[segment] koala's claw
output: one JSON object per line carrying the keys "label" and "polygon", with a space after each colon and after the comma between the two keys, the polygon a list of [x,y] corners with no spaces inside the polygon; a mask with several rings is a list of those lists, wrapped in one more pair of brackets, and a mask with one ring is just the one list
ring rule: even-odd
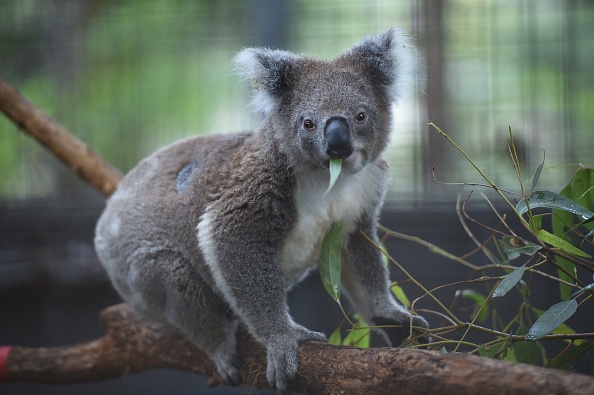
{"label": "koala's claw", "polygon": [[[377,326],[392,326],[384,329],[389,339],[392,346],[399,346],[410,334],[410,317],[408,317],[404,320],[399,320],[391,318],[381,317],[375,317],[371,319]],[[425,328],[429,326],[426,320],[422,317],[413,315],[412,320],[413,326]],[[425,337],[418,340],[424,344],[430,342],[430,337]]]}
{"label": "koala's claw", "polygon": [[225,383],[232,386],[237,386],[243,383],[243,379],[241,373],[241,369],[243,366],[243,362],[241,358],[237,354],[237,357],[229,361],[218,358],[213,358],[217,367],[217,372],[220,377],[223,381]]}
{"label": "koala's claw", "polygon": [[327,342],[327,337],[322,333],[308,330],[304,328],[303,328],[298,331],[297,338],[298,342],[305,341],[312,341]]}
{"label": "koala's claw", "polygon": [[308,330],[302,327],[300,327],[286,334],[281,334],[273,336],[267,343],[267,379],[270,385],[282,393],[286,393],[291,383],[296,377],[298,370],[298,344],[302,341],[317,341],[326,342],[327,340],[324,334]]}
{"label": "koala's claw", "polygon": [[[413,314],[412,318],[413,322],[413,326],[425,328],[425,329],[429,328],[429,325],[427,321],[421,316],[414,316]],[[424,344],[430,343],[432,340],[431,336],[427,335],[421,337],[417,340],[421,343]]]}

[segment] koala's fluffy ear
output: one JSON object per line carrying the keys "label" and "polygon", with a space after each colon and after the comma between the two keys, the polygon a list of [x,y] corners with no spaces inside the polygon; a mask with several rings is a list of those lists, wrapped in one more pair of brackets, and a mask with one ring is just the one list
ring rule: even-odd
{"label": "koala's fluffy ear", "polygon": [[267,114],[277,108],[283,94],[291,89],[300,57],[290,52],[278,50],[274,50],[258,48],[249,48],[243,50],[236,55],[233,61],[234,66],[240,76],[254,88],[254,94],[252,100],[252,105],[255,110]]}
{"label": "koala's fluffy ear", "polygon": [[398,29],[392,28],[377,36],[369,36],[353,46],[351,50],[342,56],[350,60],[361,64],[372,80],[384,86],[390,100],[395,102],[410,97],[415,89],[417,53],[408,36]]}

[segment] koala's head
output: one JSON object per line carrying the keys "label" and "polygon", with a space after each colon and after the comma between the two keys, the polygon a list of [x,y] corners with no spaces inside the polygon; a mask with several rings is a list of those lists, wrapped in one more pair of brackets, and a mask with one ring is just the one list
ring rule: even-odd
{"label": "koala's head", "polygon": [[379,158],[389,141],[392,116],[392,104],[408,94],[414,84],[415,50],[407,37],[397,29],[390,29],[382,34],[366,38],[333,60],[326,61],[284,51],[252,48],[241,51],[235,58],[235,64],[244,79],[250,83],[255,91],[252,103],[255,109],[263,112],[282,148],[296,167],[318,168],[327,167],[330,158],[343,158],[343,172],[352,173],[361,170],[366,164]]}

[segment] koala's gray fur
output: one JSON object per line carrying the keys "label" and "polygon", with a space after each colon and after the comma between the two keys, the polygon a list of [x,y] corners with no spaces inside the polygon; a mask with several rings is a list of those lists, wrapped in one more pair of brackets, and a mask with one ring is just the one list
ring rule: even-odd
{"label": "koala's gray fur", "polygon": [[[265,115],[262,127],[255,132],[190,138],[167,146],[140,162],[119,185],[98,223],[95,241],[97,252],[119,294],[142,314],[175,326],[212,357],[221,376],[231,383],[241,383],[239,358],[234,335],[240,321],[258,341],[266,346],[268,355],[267,380],[277,389],[286,390],[297,373],[297,346],[303,340],[325,341],[325,335],[310,331],[293,321],[287,309],[286,290],[304,277],[319,257],[322,239],[332,223],[342,219],[344,223],[342,287],[367,322],[378,325],[397,324],[427,327],[425,319],[412,315],[390,295],[388,274],[379,251],[364,238],[361,231],[377,240],[376,227],[388,180],[388,168],[381,156],[388,144],[392,118],[392,104],[403,96],[413,78],[414,50],[406,36],[394,28],[378,36],[366,38],[330,62],[269,49],[245,49],[236,56],[235,63],[243,77],[255,88],[254,107]],[[329,157],[343,158],[343,173],[330,193],[323,197],[329,181]],[[399,345],[407,330],[386,330],[393,345]]]}

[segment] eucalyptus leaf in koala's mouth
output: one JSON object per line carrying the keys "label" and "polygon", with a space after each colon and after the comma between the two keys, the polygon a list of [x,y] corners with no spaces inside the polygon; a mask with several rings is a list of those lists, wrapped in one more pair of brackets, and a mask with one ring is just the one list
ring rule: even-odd
{"label": "eucalyptus leaf in koala's mouth", "polygon": [[342,160],[341,158],[338,158],[334,159],[330,159],[329,164],[330,178],[328,187],[323,196],[326,196],[330,191],[333,187],[337,180],[341,172],[342,168]]}

